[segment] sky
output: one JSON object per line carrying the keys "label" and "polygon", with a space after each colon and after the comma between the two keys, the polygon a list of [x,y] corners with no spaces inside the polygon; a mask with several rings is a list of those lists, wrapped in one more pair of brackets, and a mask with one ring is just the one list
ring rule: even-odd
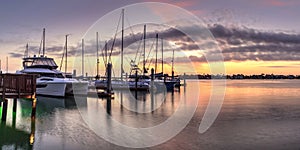
{"label": "sky", "polygon": [[[186,31],[196,30],[190,25],[178,22],[172,23],[173,27],[161,25],[149,24],[147,28],[147,47],[149,52],[155,41],[155,36],[158,31],[164,39],[166,69],[170,69],[172,50],[175,49],[175,71],[179,74],[184,72],[191,73],[195,72],[200,74],[212,72],[207,58],[214,55],[215,49],[220,50],[224,60],[226,74],[236,74],[240,73],[247,74],[300,74],[300,28],[300,24],[298,20],[300,1],[294,0],[228,0],[224,1],[218,0],[189,0],[185,1],[171,0],[154,1],[126,0],[103,1],[97,0],[66,0],[62,1],[56,0],[46,0],[42,1],[34,0],[19,1],[15,0],[0,0],[0,50],[1,68],[5,73],[8,56],[8,69],[10,73],[21,69],[22,59],[25,49],[25,44],[29,44],[30,55],[38,53],[42,34],[42,29],[46,27],[46,55],[55,59],[58,65],[60,65],[66,34],[70,34],[68,38],[69,52],[69,59],[68,72],[72,71],[78,64],[73,61],[80,61],[72,57],[78,57],[81,39],[85,37],[86,55],[85,63],[88,74],[95,74],[95,32],[100,31],[100,48],[104,48],[104,42],[112,43],[117,26],[121,7],[132,5],[125,9],[125,47],[126,63],[135,56],[136,50],[141,41],[144,26],[140,22],[145,20],[163,22],[170,21],[170,18],[183,17],[181,10],[167,13],[164,7],[149,7],[145,8],[132,6],[136,3],[149,2],[159,2],[174,5],[187,11],[201,20],[201,27],[207,36],[212,36],[208,40],[203,38],[203,42],[196,42],[175,27],[179,26]],[[117,41],[113,50],[114,61],[118,62],[120,39],[120,31],[117,31]],[[189,64],[193,64],[193,70],[188,69]]]}

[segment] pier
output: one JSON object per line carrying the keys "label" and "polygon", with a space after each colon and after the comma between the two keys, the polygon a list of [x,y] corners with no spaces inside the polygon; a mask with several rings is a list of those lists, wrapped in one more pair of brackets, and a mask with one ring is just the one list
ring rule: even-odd
{"label": "pier", "polygon": [[16,113],[17,109],[17,99],[20,98],[25,98],[32,101],[32,116],[35,116],[36,98],[35,99],[36,85],[36,77],[35,75],[21,74],[0,74],[0,103],[1,101],[0,107],[2,107],[2,114],[1,119],[2,121],[6,121],[8,100],[13,100],[13,112]]}
{"label": "pier", "polygon": [[[7,116],[8,105],[8,101],[11,100],[13,101],[13,109],[12,107],[13,113],[13,119],[12,128],[15,128],[16,117],[17,105],[17,99],[22,98],[23,98],[32,102],[31,123],[31,129],[32,129],[29,137],[29,141],[30,145],[32,145],[34,141],[35,120],[36,110],[36,99],[35,95],[36,91],[36,75],[22,74],[0,74],[0,110],[1,124],[5,124]],[[0,127],[3,128],[10,128],[8,127]]]}

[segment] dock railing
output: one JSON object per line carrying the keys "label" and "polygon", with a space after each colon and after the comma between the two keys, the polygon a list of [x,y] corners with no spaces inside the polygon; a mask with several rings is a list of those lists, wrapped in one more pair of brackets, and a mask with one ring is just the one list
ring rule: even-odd
{"label": "dock railing", "polygon": [[3,101],[6,98],[32,98],[35,96],[36,88],[36,75],[22,74],[0,74],[0,94]]}

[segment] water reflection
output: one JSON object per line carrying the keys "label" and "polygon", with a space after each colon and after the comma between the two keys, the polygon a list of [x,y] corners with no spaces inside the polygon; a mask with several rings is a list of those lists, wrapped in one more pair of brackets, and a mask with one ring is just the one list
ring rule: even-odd
{"label": "water reflection", "polygon": [[[8,99],[7,116],[6,121],[2,121],[0,127],[1,138],[0,139],[0,147],[3,149],[33,149],[36,147],[36,143],[44,143],[42,137],[46,134],[42,134],[51,128],[59,128],[60,125],[58,125],[55,118],[59,118],[63,116],[57,115],[61,111],[66,112],[66,110],[77,110],[75,99],[71,97],[63,98],[54,98],[41,96],[37,96],[37,101],[33,100],[23,99],[18,99],[16,104],[16,111],[13,110],[13,100]],[[81,97],[82,102],[81,103],[83,107],[86,103],[87,97]],[[42,148],[44,144],[42,144],[37,146]],[[54,129],[55,133],[57,129]],[[64,115],[64,113],[61,114]],[[64,138],[61,139],[64,140]]]}
{"label": "water reflection", "polygon": [[[30,118],[31,118],[30,129],[30,134],[28,131],[24,131],[23,129],[16,125],[17,123],[17,99],[8,99],[3,106],[5,107],[5,116],[2,116],[0,127],[1,134],[0,143],[0,147],[3,149],[32,149],[32,146],[34,142],[35,129],[36,107],[36,99],[32,99],[26,102],[28,103],[32,103],[32,107],[30,108],[26,108],[27,110],[31,109],[31,113]],[[12,116],[8,115],[12,113]],[[20,107],[19,110],[20,112]]]}

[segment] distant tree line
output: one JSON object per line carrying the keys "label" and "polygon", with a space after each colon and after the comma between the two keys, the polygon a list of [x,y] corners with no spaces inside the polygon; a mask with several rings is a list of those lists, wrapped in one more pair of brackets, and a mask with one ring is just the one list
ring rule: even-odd
{"label": "distant tree line", "polygon": [[300,79],[300,75],[283,75],[267,74],[253,75],[235,74],[231,75],[217,74],[218,75],[202,74],[203,75],[197,74],[199,75],[184,75],[186,76],[180,75],[180,78],[193,79]]}

